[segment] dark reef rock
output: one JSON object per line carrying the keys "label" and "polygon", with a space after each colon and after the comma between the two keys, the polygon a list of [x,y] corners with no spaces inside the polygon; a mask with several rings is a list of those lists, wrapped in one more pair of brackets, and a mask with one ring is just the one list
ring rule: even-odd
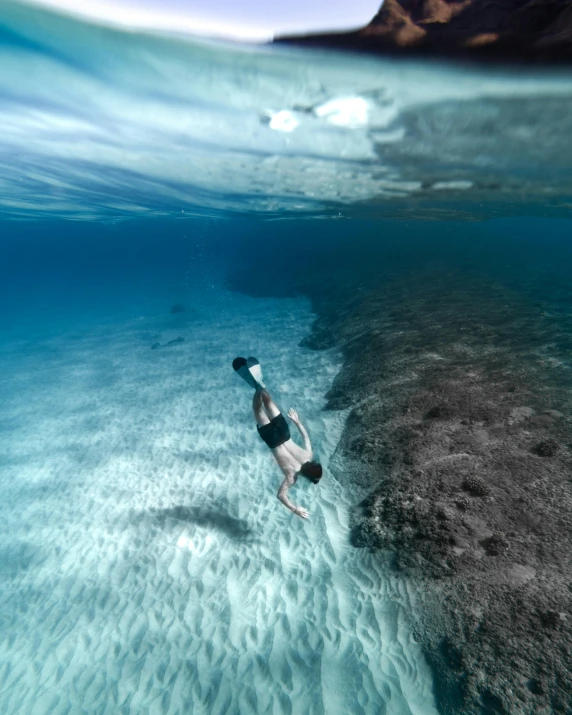
{"label": "dark reef rock", "polygon": [[284,38],[280,40],[298,44],[330,47],[390,54],[431,54],[437,56],[451,56],[479,59],[539,60],[546,61],[572,60],[572,3],[567,0],[385,0],[377,14],[367,26],[360,30],[344,33],[315,35],[301,38]]}
{"label": "dark reef rock", "polygon": [[449,406],[444,404],[440,404],[433,407],[426,413],[425,417],[428,419],[446,419],[452,416],[453,412],[452,408]]}
{"label": "dark reef rock", "polygon": [[466,477],[463,483],[463,489],[469,492],[473,495],[481,497],[486,496],[490,494],[490,490],[488,486],[479,476],[470,475]]}
{"label": "dark reef rock", "polygon": [[470,501],[467,497],[462,496],[455,500],[456,507],[457,506],[460,510],[464,511],[468,510],[470,507],[471,502]]}
{"label": "dark reef rock", "polygon": [[[558,357],[556,345],[572,332],[572,317],[560,311],[557,320],[547,317],[551,286],[536,283],[525,269],[510,286],[475,271],[458,270],[451,262],[427,268],[408,251],[406,269],[390,248],[380,259],[364,259],[350,271],[351,256],[325,268],[322,282],[312,273],[288,271],[288,280],[311,298],[318,316],[312,333],[303,343],[313,348],[341,347],[345,362],[329,393],[327,409],[350,409],[337,454],[346,481],[365,496],[351,513],[351,544],[374,551],[417,589],[419,596],[416,633],[434,673],[438,705],[442,715],[572,715],[572,490],[571,385],[567,371],[554,369],[546,357]],[[234,287],[250,289],[259,270],[234,282]],[[280,256],[269,275],[278,275]]]}
{"label": "dark reef rock", "polygon": [[544,457],[554,457],[559,449],[559,445],[557,441],[553,439],[548,439],[539,443],[534,447],[532,451],[539,456]]}
{"label": "dark reef rock", "polygon": [[547,610],[539,613],[540,620],[543,627],[548,628],[556,629],[564,623],[565,619],[564,614],[558,612],[553,610]]}
{"label": "dark reef rock", "polygon": [[497,533],[481,542],[488,554],[494,556],[499,555],[507,551],[510,545],[505,535],[500,533]]}

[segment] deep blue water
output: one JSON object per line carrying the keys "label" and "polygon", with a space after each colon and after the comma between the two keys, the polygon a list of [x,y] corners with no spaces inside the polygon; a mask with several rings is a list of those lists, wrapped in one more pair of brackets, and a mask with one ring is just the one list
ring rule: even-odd
{"label": "deep blue water", "polygon": [[261,286],[271,285],[275,294],[295,292],[296,271],[305,261],[316,272],[316,285],[328,286],[328,271],[343,265],[362,270],[364,265],[383,276],[389,266],[404,273],[422,268],[480,274],[527,295],[537,290],[539,299],[554,300],[567,285],[570,261],[569,222],[565,220],[511,218],[476,222],[335,221],[267,223],[248,219],[131,222],[117,225],[59,222],[3,223],[0,270],[1,323],[4,328],[65,318],[80,321],[85,313],[135,315],[142,305],[170,305],[192,294],[222,286],[230,275],[242,268],[259,264],[262,269],[256,282]]}

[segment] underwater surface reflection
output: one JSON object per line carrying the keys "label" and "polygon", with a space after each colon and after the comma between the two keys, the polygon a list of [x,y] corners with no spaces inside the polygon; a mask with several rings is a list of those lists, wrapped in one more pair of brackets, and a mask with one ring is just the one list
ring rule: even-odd
{"label": "underwater surface reflection", "polygon": [[117,220],[127,217],[244,214],[281,218],[296,216],[395,216],[448,219],[525,213],[566,215],[570,191],[570,105],[572,81],[567,70],[535,70],[449,65],[419,61],[401,61],[271,47],[251,47],[114,30],[4,0],[0,6],[1,54],[0,98],[2,193],[0,211],[5,218],[58,218]]}

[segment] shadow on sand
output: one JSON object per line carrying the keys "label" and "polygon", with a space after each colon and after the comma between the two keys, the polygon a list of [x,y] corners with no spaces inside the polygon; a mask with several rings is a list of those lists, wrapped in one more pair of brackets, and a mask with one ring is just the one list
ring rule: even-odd
{"label": "shadow on sand", "polygon": [[233,540],[240,541],[252,538],[252,530],[246,520],[237,519],[221,511],[207,508],[181,505],[167,508],[152,510],[146,514],[163,528],[167,526],[167,520],[172,519],[223,533]]}

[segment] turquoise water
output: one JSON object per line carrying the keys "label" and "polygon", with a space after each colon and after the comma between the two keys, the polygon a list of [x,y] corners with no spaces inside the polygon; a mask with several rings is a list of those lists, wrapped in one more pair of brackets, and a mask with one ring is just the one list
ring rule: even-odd
{"label": "turquoise water", "polygon": [[[325,394],[341,365],[338,351],[315,352],[298,347],[314,320],[305,298],[255,299],[228,292],[223,285],[228,259],[221,260],[203,243],[189,242],[172,223],[168,240],[126,226],[90,228],[77,243],[78,227],[18,226],[3,284],[2,395],[2,589],[2,712],[214,713],[243,712],[368,712],[372,706],[393,713],[435,713],[429,672],[402,611],[414,598],[408,588],[390,577],[372,555],[352,548],[348,540],[348,512],[356,493],[331,476],[319,491],[299,484],[294,498],[312,512],[309,522],[296,521],[275,499],[281,477],[253,426],[248,388],[232,373],[231,362],[237,352],[257,353],[274,397],[284,406],[297,406],[328,469],[343,427],[344,413],[321,412]],[[183,301],[186,312],[171,314],[171,305]],[[205,225],[205,242],[217,227]]]}
{"label": "turquoise water", "polygon": [[[326,397],[343,363],[343,344],[319,352],[303,346],[316,317],[316,306],[342,269],[377,279],[442,281],[466,273],[518,296],[524,311],[540,302],[552,321],[567,321],[566,286],[569,267],[570,149],[572,82],[568,72],[464,67],[234,45],[110,29],[0,1],[0,519],[0,711],[6,715],[52,713],[292,713],[430,715],[438,712],[434,677],[412,627],[418,593],[372,552],[350,545],[350,511],[367,493],[352,481],[338,447],[348,410],[325,411]],[[312,513],[307,522],[295,518],[275,500],[281,476],[254,429],[249,390],[230,369],[234,356],[257,355],[270,390],[283,409],[295,405],[306,422],[327,474],[319,488],[298,483],[295,498]],[[568,347],[562,335],[543,353],[568,391]],[[300,287],[309,270],[314,277],[312,291]]]}

